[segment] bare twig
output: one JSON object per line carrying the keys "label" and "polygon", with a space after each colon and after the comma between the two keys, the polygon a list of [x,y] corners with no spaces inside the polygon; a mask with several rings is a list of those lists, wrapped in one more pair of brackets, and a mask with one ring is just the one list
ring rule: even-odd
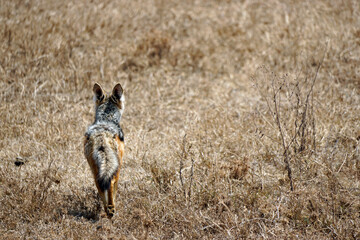
{"label": "bare twig", "polygon": [[191,190],[193,179],[193,175],[194,171],[193,167],[194,169],[194,160],[195,159],[191,158],[191,166],[190,181],[188,193],[188,197],[190,202],[191,202]]}
{"label": "bare twig", "polygon": [[186,200],[186,191],[184,185],[184,183],[182,175],[182,171],[184,164],[183,162],[186,157],[187,153],[186,155],[186,146],[185,148],[186,142],[186,133],[183,138],[182,151],[182,157],[181,155],[180,159],[179,176],[181,185],[183,190],[183,193]]}

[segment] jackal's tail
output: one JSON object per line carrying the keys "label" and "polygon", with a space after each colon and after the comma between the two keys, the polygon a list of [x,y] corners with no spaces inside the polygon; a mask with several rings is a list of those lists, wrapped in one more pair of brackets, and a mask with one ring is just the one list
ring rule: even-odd
{"label": "jackal's tail", "polygon": [[117,155],[117,149],[116,144],[113,137],[106,134],[102,134],[95,137],[96,141],[95,148],[93,153],[93,157],[98,166],[98,174],[96,178],[98,185],[102,191],[107,191],[110,187],[111,181],[117,172],[119,167],[119,163]]}

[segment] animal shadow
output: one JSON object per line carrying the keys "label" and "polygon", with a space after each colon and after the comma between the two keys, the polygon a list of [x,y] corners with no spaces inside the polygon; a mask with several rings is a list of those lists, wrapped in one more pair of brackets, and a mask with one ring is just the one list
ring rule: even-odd
{"label": "animal shadow", "polygon": [[101,205],[98,195],[94,189],[89,189],[89,188],[85,191],[87,195],[86,197],[75,195],[68,195],[67,198],[71,204],[67,206],[67,213],[70,215],[75,217],[79,219],[83,218],[89,221],[96,222],[100,219]]}

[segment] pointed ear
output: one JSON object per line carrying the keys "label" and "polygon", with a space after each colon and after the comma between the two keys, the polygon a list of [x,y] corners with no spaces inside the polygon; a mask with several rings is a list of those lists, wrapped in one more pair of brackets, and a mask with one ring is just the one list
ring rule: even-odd
{"label": "pointed ear", "polygon": [[104,98],[104,94],[103,90],[99,84],[97,83],[95,83],[93,88],[94,96],[94,100],[97,101],[102,101]]}
{"label": "pointed ear", "polygon": [[113,89],[112,95],[114,100],[116,100],[116,102],[123,101],[123,89],[121,85],[121,84],[118,83],[118,85],[117,83]]}

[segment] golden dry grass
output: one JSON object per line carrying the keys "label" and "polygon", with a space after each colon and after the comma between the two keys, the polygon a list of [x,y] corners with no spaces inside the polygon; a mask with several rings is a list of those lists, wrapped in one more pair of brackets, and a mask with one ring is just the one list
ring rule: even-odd
{"label": "golden dry grass", "polygon": [[[238,239],[360,239],[360,162],[359,158],[360,120],[360,3],[354,0],[272,1],[158,1],[54,1],[10,1],[0,0],[0,161],[0,234],[3,239]],[[119,81],[124,87],[127,101],[122,124],[125,134],[126,152],[117,199],[118,211],[112,220],[104,218],[91,173],[83,154],[83,134],[93,119],[92,85],[98,81],[109,91]],[[287,152],[295,191],[290,190],[282,139],[290,146]],[[306,108],[306,97],[315,78],[315,84]],[[274,115],[274,99],[278,106],[279,122]],[[316,78],[315,72],[323,58],[323,62]],[[282,86],[275,98],[273,92]],[[304,124],[300,125],[305,110]]]}

